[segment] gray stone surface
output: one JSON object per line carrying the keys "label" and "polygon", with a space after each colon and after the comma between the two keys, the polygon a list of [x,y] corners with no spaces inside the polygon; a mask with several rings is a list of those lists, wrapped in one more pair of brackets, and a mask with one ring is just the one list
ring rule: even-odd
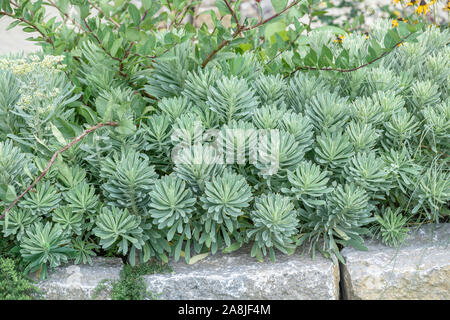
{"label": "gray stone surface", "polygon": [[[103,280],[109,279],[114,280],[118,279],[123,264],[121,258],[111,258],[95,257],[93,260],[93,265],[77,265],[69,264],[63,267],[59,267],[50,272],[48,279],[39,282],[37,285],[44,293],[44,299],[49,300],[87,300],[92,298],[96,287]],[[107,299],[109,294],[108,290],[104,290],[98,295],[97,299]]]}
{"label": "gray stone surface", "polygon": [[344,299],[436,299],[450,299],[450,223],[435,225],[427,225],[413,231],[409,236],[404,245],[397,249],[388,247],[377,241],[370,241],[366,243],[369,251],[365,252],[346,247],[341,253],[346,260],[346,265],[341,265],[341,276],[343,280]]}
{"label": "gray stone surface", "polygon": [[210,256],[192,265],[188,265],[180,259],[178,263],[169,263],[175,271],[171,274],[158,274],[145,276],[148,289],[155,294],[160,294],[158,299],[170,299],[174,300],[183,299],[193,300],[198,299],[218,299],[222,300],[245,299],[335,299],[339,299],[339,268],[337,264],[318,255],[313,261],[308,254],[301,255],[297,252],[290,256],[278,254],[275,262],[266,261],[262,263],[251,257],[249,247],[229,254],[218,253],[214,256]]}

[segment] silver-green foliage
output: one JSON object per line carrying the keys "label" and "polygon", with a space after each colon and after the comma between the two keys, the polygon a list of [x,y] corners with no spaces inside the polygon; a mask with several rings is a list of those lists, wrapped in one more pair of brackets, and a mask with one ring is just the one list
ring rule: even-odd
{"label": "silver-green foliage", "polygon": [[418,179],[418,183],[415,189],[415,199],[417,199],[417,204],[412,211],[417,212],[421,207],[429,220],[438,222],[440,217],[448,216],[450,213],[449,209],[444,207],[448,202],[450,195],[450,173],[442,168],[435,165],[433,165]]}
{"label": "silver-green foliage", "polygon": [[[218,237],[222,238],[227,246],[231,246],[231,241],[229,233],[236,236],[239,226],[238,218],[243,215],[249,206],[252,199],[252,193],[250,187],[243,176],[226,170],[221,176],[215,176],[211,181],[206,182],[204,195],[200,199],[203,208],[205,212],[201,219],[205,226],[205,231],[207,234],[207,238],[205,241],[215,243],[219,241]],[[216,232],[218,228],[221,232]]]}
{"label": "silver-green foliage", "polygon": [[71,208],[67,207],[56,208],[52,216],[52,221],[57,224],[61,226],[65,232],[71,235],[75,234],[80,236],[84,228],[84,219],[83,214],[78,212],[74,212]]}
{"label": "silver-green foliage", "polygon": [[175,175],[169,175],[157,180],[150,194],[151,200],[149,204],[149,213],[153,219],[153,223],[158,225],[159,230],[160,229],[168,228],[167,239],[170,242],[176,232],[185,234],[190,238],[190,231],[186,225],[188,225],[192,217],[196,200],[191,190],[188,189],[184,181]]}
{"label": "silver-green foliage", "polygon": [[321,170],[319,166],[309,161],[304,161],[299,164],[295,171],[288,171],[287,176],[291,187],[282,189],[283,193],[291,194],[296,199],[306,206],[311,207],[319,205],[324,205],[325,201],[321,198],[334,189],[328,186],[329,178],[329,172]]}
{"label": "silver-green foliage", "polygon": [[[0,225],[5,240],[20,250],[28,270],[42,270],[74,258],[76,263],[87,263],[101,249],[109,254],[125,255],[131,263],[157,258],[167,262],[169,257],[191,259],[192,250],[199,254],[221,250],[230,252],[249,242],[253,242],[252,255],[262,260],[267,253],[273,258],[276,250],[288,253],[307,240],[311,249],[342,259],[339,252],[341,245],[364,249],[363,235],[372,232],[388,245],[398,245],[404,238],[411,223],[448,221],[450,194],[448,160],[450,135],[449,62],[448,30],[429,28],[417,38],[418,43],[408,42],[377,61],[353,72],[313,72],[302,70],[291,75],[273,72],[292,63],[293,53],[288,49],[274,59],[268,68],[262,56],[249,53],[220,52],[202,69],[190,42],[180,43],[155,61],[152,67],[137,72],[131,67],[130,83],[114,75],[119,66],[117,60],[107,57],[99,64],[86,63],[104,56],[100,47],[83,45],[76,77],[87,89],[80,100],[65,75],[55,66],[47,73],[22,74],[0,62],[0,206],[3,211],[46,165],[52,154],[92,124],[109,120],[118,122],[117,128],[100,128],[59,156],[43,180],[30,190]],[[308,35],[309,47],[320,52],[324,43],[330,42],[333,53],[348,51],[349,61],[357,65],[366,63],[369,43],[361,34],[348,35],[341,43],[331,43],[332,35],[325,31]],[[375,23],[371,38],[382,42],[390,23]]]}
{"label": "silver-green foliage", "polygon": [[254,81],[253,86],[254,87],[262,105],[279,106],[284,103],[287,86],[284,80],[281,75],[270,75],[268,76],[262,75]]}
{"label": "silver-green foliage", "polygon": [[187,182],[196,193],[202,192],[204,190],[206,181],[209,181],[212,177],[221,173],[224,168],[224,164],[220,163],[220,159],[216,150],[208,146],[195,145],[192,147],[182,148],[177,155],[176,160],[176,164],[174,171],[179,177]]}
{"label": "silver-green foliage", "polygon": [[407,235],[409,230],[406,226],[407,221],[407,217],[403,215],[400,208],[393,210],[389,207],[384,210],[382,214],[376,216],[377,221],[379,225],[378,230],[378,236],[381,237],[383,243],[390,246],[397,247],[403,242]]}
{"label": "silver-green foliage", "polygon": [[143,235],[143,231],[140,226],[141,222],[141,218],[138,216],[130,214],[127,209],[118,209],[114,207],[108,208],[104,207],[96,220],[96,227],[92,230],[96,236],[100,238],[99,244],[106,249],[110,248],[117,249],[117,253],[127,254],[131,246],[141,249],[144,244]]}
{"label": "silver-green foliage", "polygon": [[29,209],[34,215],[43,215],[48,213],[56,208],[61,199],[57,189],[49,181],[45,181],[37,186],[35,192],[28,193],[24,196],[24,200],[20,202],[20,207],[25,209]]}
{"label": "silver-green foliage", "polygon": [[5,201],[8,188],[14,190],[30,180],[27,175],[27,171],[30,174],[34,167],[31,161],[29,154],[24,153],[18,148],[14,146],[12,140],[0,141],[0,200]]}
{"label": "silver-green foliage", "polygon": [[19,242],[23,236],[28,228],[36,221],[37,217],[29,210],[14,209],[10,211],[7,221],[2,221],[4,237],[14,236]]}
{"label": "silver-green foliage", "polygon": [[172,120],[179,118],[179,117],[190,110],[192,106],[190,105],[189,100],[183,97],[175,97],[171,98],[164,98],[160,100],[158,104],[158,108],[161,112],[161,113],[166,115]]}
{"label": "silver-green foliage", "polygon": [[102,187],[105,198],[109,205],[121,208],[126,208],[130,210],[135,214],[144,213],[150,199],[149,193],[157,177],[153,167],[149,162],[148,157],[144,154],[131,150],[127,150],[120,154],[115,154],[111,157],[106,159],[103,163],[101,170],[101,176],[104,180]]}
{"label": "silver-green foliage", "polygon": [[184,87],[185,80],[188,72],[192,70],[194,66],[192,58],[192,43],[188,41],[176,46],[169,51],[166,56],[159,58],[156,62],[153,68],[154,69],[147,81],[148,83],[144,88],[149,95],[159,98],[172,97],[180,94]]}
{"label": "silver-green foliage", "polygon": [[307,73],[297,72],[290,80],[288,89],[287,94],[287,99],[291,108],[297,112],[303,112],[308,105],[309,105],[316,94],[323,91],[328,89],[328,86],[324,80],[317,76],[311,75]]}
{"label": "silver-green foliage", "polygon": [[317,137],[317,146],[315,149],[316,158],[315,159],[318,163],[337,172],[341,170],[346,165],[348,161],[354,154],[354,150],[349,137],[346,133],[336,132],[330,133],[326,132],[321,135]]}
{"label": "silver-green foliage", "polygon": [[334,132],[343,127],[349,117],[347,98],[341,97],[335,90],[334,92],[322,91],[312,98],[305,112],[309,117],[317,132]]}
{"label": "silver-green foliage", "polygon": [[189,72],[186,78],[185,85],[182,95],[190,99],[193,103],[206,102],[207,100],[209,87],[215,84],[216,80],[220,78],[221,74],[217,68],[213,67],[209,67],[204,69],[200,68],[194,72]]}
{"label": "silver-green foliage", "polygon": [[294,238],[298,231],[297,229],[298,225],[297,213],[294,206],[288,197],[284,197],[279,194],[268,193],[255,199],[254,210],[249,214],[254,226],[247,231],[247,237],[254,240],[255,242],[252,248],[251,255],[256,257],[261,260],[266,255],[268,251],[272,260],[276,259],[274,249],[275,248],[286,254],[291,253],[295,247],[294,242]]}
{"label": "silver-green foliage", "polygon": [[86,216],[92,216],[96,213],[98,205],[98,195],[95,194],[95,188],[84,181],[77,185],[72,189],[64,193],[64,200],[69,204],[66,206],[76,213],[80,213]]}
{"label": "silver-green foliage", "polygon": [[9,70],[0,70],[0,136],[3,139],[8,132],[13,131],[18,124],[18,120],[12,113],[15,105],[20,97],[20,83],[16,76]]}
{"label": "silver-green foliage", "polygon": [[350,182],[360,186],[370,193],[374,199],[380,198],[384,198],[383,194],[389,191],[392,184],[390,180],[389,173],[386,169],[383,160],[377,157],[374,152],[365,152],[363,153],[358,153],[350,159],[347,165],[344,169],[345,178]]}
{"label": "silver-green foliage", "polygon": [[224,124],[232,120],[250,119],[251,116],[254,110],[258,105],[258,98],[245,80],[233,76],[228,78],[224,77],[216,81],[216,87],[210,87],[208,94],[208,106],[219,115],[219,118]]}
{"label": "silver-green foliage", "polygon": [[[371,213],[372,209],[369,203],[369,198],[367,192],[363,189],[353,184],[348,184],[342,185],[340,184],[335,187],[334,191],[326,197],[326,205],[313,208],[300,209],[299,215],[301,223],[301,227],[303,235],[300,241],[310,240],[310,247],[314,253],[316,249],[328,256],[334,253],[342,262],[343,260],[339,252],[338,244],[354,246],[358,248],[364,248],[362,235],[370,232],[365,226],[372,222]],[[318,247],[320,240],[323,240],[322,247]]]}
{"label": "silver-green foliage", "polygon": [[73,250],[70,246],[70,237],[64,232],[62,227],[58,224],[53,224],[50,222],[46,222],[45,225],[40,222],[36,222],[25,231],[25,233],[20,242],[20,252],[24,260],[27,264],[24,272],[33,272],[41,268],[41,277],[45,279],[47,275],[47,265],[52,268],[68,262],[68,260],[73,254]]}
{"label": "silver-green foliage", "polygon": [[282,118],[280,125],[282,129],[294,136],[294,137],[297,142],[304,150],[306,152],[310,150],[314,141],[314,137],[313,126],[310,120],[307,116],[303,116],[294,112],[285,112]]}

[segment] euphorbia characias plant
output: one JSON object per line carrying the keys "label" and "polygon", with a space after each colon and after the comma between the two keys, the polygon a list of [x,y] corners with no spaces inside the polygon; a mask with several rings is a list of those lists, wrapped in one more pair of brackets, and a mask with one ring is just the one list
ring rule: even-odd
{"label": "euphorbia characias plant", "polygon": [[[364,235],[372,233],[391,246],[402,242],[409,223],[447,221],[450,192],[448,165],[450,118],[449,87],[450,66],[449,31],[401,20],[395,28],[389,20],[378,21],[367,34],[360,32],[348,33],[333,25],[314,29],[299,18],[313,19],[320,1],[272,1],[274,13],[267,17],[245,18],[240,10],[241,1],[216,0],[217,11],[209,12],[213,27],[193,25],[187,17],[194,17],[199,1],[142,1],[139,6],[130,1],[65,0],[61,1],[0,1],[0,17],[9,16],[27,31],[37,32],[35,39],[42,47],[42,54],[19,58],[12,56],[0,59],[0,185],[1,231],[5,240],[14,245],[30,272],[56,266],[69,260],[87,263],[97,253],[127,256],[130,263],[183,257],[189,262],[193,254],[231,252],[250,242],[252,255],[261,261],[266,255],[275,260],[276,251],[291,255],[300,244],[307,243],[312,250],[341,259],[339,251],[344,245],[364,249]],[[64,23],[44,16],[48,6],[57,9]],[[229,16],[229,25],[221,17]]]}

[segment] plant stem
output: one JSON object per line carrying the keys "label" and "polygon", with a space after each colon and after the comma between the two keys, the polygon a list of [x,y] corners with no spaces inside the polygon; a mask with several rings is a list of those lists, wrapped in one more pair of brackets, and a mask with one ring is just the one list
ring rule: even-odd
{"label": "plant stem", "polygon": [[[232,39],[236,38],[240,33],[251,30],[257,28],[274,19],[284,13],[297,4],[301,2],[301,0],[293,2],[284,9],[277,13],[266,19],[262,20],[255,25],[251,26],[244,26],[240,25],[236,16],[235,20],[237,23],[237,27],[236,31],[232,35]],[[223,40],[216,49],[211,52],[202,63],[202,67],[203,69],[219,51],[230,43],[230,40]],[[229,4],[225,1],[234,19],[234,12]]]}
{"label": "plant stem", "polygon": [[16,204],[43,178],[56,161],[58,155],[64,152],[72,146],[81,140],[90,133],[102,127],[108,126],[112,126],[114,127],[118,126],[118,123],[112,121],[110,122],[100,123],[84,131],[82,134],[75,138],[68,144],[54,153],[50,161],[46,167],[42,172],[24,192],[15,199],[5,211],[3,215],[0,216],[0,219],[3,219]]}
{"label": "plant stem", "polygon": [[293,71],[283,78],[287,78],[296,72],[300,70],[306,70],[327,71],[335,71],[344,73],[351,72],[355,71],[372,64],[384,57],[390,53],[394,50],[401,44],[410,36],[414,33],[411,33],[402,39],[387,51],[384,52],[384,53],[370,61],[366,63],[356,67],[348,69],[334,68],[322,68],[306,66],[299,66]]}

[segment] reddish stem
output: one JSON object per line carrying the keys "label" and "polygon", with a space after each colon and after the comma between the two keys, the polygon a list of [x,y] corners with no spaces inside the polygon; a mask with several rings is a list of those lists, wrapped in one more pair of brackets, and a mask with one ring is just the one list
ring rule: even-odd
{"label": "reddish stem", "polygon": [[393,51],[409,37],[414,33],[410,33],[410,34],[403,38],[400,42],[396,43],[393,47],[391,47],[389,51],[385,51],[384,53],[370,61],[366,63],[356,67],[348,69],[332,68],[321,68],[306,66],[300,66],[298,67],[293,71],[289,74],[284,77],[285,78],[289,77],[291,75],[297,71],[302,70],[328,71],[334,71],[344,73],[352,72],[355,71],[372,64],[379,60]]}
{"label": "reddish stem", "polygon": [[118,122],[114,122],[110,122],[100,123],[86,130],[79,136],[75,138],[68,144],[54,153],[50,161],[46,167],[42,172],[25,191],[12,202],[9,207],[5,210],[4,214],[0,216],[0,220],[4,218],[15,205],[44,177],[55,162],[58,155],[62,153],[81,140],[87,135],[92,132],[102,127],[107,126],[118,126]]}
{"label": "reddish stem", "polygon": [[[233,17],[237,24],[237,30],[233,33],[232,37],[233,39],[237,36],[242,32],[254,29],[259,27],[281,15],[300,2],[300,0],[293,2],[281,11],[277,13],[266,19],[262,20],[254,26],[249,26],[245,27],[239,24],[239,22],[234,12],[228,2],[228,1],[224,0]],[[216,49],[211,52],[202,63],[202,68],[204,68],[209,62],[223,47],[227,46],[231,42],[228,40],[223,40]]]}

